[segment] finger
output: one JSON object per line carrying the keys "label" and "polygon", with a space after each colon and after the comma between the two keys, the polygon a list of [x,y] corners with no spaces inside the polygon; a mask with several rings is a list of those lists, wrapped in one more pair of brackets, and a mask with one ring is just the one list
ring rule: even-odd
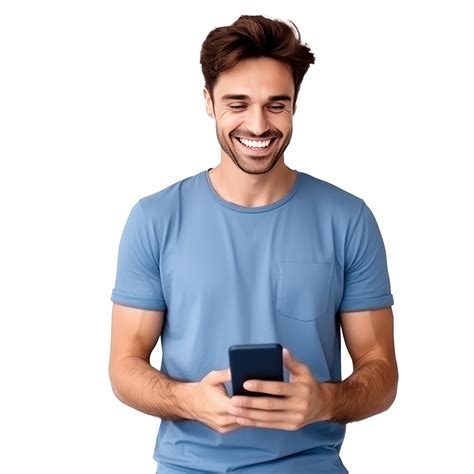
{"label": "finger", "polygon": [[231,411],[236,417],[238,424],[242,423],[242,420],[247,420],[243,423],[249,424],[257,422],[276,423],[296,423],[301,419],[301,415],[292,411],[284,410],[272,411],[244,408],[236,407],[232,407]]}
{"label": "finger", "polygon": [[248,380],[243,385],[245,389],[249,391],[265,393],[267,394],[281,396],[290,396],[294,393],[294,389],[291,384],[283,382],[270,381],[254,380]]}
{"label": "finger", "polygon": [[215,370],[208,373],[203,379],[203,381],[205,381],[211,385],[216,385],[221,384],[227,382],[231,380],[231,376],[230,369],[225,369],[223,370]]}
{"label": "finger", "polygon": [[254,409],[274,411],[283,410],[290,410],[289,406],[288,399],[269,397],[236,396],[235,396],[230,399],[229,409],[232,407],[253,408]]}
{"label": "finger", "polygon": [[230,414],[226,414],[228,415],[219,415],[216,421],[220,427],[229,427],[233,426],[238,425],[237,420],[237,416]]}
{"label": "finger", "polygon": [[242,418],[251,421],[280,422],[288,421],[289,416],[287,411],[280,410],[278,411],[271,411],[253,409],[236,407],[229,408],[230,413],[236,417],[237,422],[241,423]]}
{"label": "finger", "polygon": [[247,418],[240,417],[236,419],[241,427],[252,427],[272,429],[276,429],[290,431],[294,431],[300,428],[301,426],[298,422],[290,421],[268,421],[254,420]]}
{"label": "finger", "polygon": [[307,366],[293,357],[289,350],[285,347],[283,350],[283,359],[285,367],[289,370],[290,373],[296,376],[307,373],[309,370],[308,366]]}
{"label": "finger", "polygon": [[217,431],[221,433],[228,433],[242,427],[237,421],[237,417],[233,416],[228,416],[226,417],[222,416],[213,424],[208,425]]}

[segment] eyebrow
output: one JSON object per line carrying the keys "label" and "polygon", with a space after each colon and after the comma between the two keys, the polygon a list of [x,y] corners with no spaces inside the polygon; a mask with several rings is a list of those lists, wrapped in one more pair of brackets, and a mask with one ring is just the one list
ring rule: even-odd
{"label": "eyebrow", "polygon": [[[226,100],[250,100],[250,98],[248,95],[240,94],[227,94],[223,96],[222,95],[221,100],[225,101]],[[268,97],[269,101],[290,101],[291,103],[291,97],[287,95],[274,95]]]}

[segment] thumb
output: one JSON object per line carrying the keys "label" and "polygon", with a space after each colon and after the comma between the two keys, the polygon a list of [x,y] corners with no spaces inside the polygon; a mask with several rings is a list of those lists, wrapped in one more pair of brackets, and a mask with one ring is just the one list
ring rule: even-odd
{"label": "thumb", "polygon": [[288,349],[284,347],[283,352],[283,361],[285,366],[289,371],[292,375],[296,376],[307,372],[308,368],[306,365],[294,358]]}
{"label": "thumb", "polygon": [[228,369],[220,370],[215,370],[210,372],[204,377],[203,381],[205,381],[211,385],[215,385],[222,384],[231,380],[231,375],[229,367]]}

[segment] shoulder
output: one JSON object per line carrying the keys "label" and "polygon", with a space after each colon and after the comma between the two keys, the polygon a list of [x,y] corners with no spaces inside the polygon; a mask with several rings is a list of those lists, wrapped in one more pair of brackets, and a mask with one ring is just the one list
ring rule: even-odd
{"label": "shoulder", "polygon": [[136,203],[136,207],[139,207],[144,216],[151,219],[158,217],[156,216],[166,217],[170,217],[181,204],[183,199],[189,199],[192,189],[198,189],[198,180],[200,173],[198,173],[175,182],[164,188],[152,194],[144,196]]}
{"label": "shoulder", "polygon": [[303,172],[301,173],[302,187],[302,196],[319,213],[323,216],[334,218],[341,218],[351,220],[358,217],[366,206],[363,199],[333,184]]}

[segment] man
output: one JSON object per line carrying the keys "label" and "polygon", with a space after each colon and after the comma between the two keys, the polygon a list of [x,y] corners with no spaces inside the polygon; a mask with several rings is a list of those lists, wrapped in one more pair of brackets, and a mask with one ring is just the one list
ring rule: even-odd
{"label": "man", "polygon": [[[113,312],[110,375],[114,392],[123,403],[162,419],[155,450],[159,473],[197,472],[296,473],[310,472],[347,473],[339,455],[347,424],[387,410],[395,398],[398,377],[393,338],[392,299],[383,242],[374,217],[361,199],[307,174],[293,170],[284,163],[284,152],[291,140],[293,116],[300,84],[314,57],[308,47],[302,44],[296,27],[260,16],[243,16],[230,26],[211,30],[201,49],[201,62],[205,80],[204,96],[208,115],[214,119],[221,152],[221,163],[140,200],[133,208],[124,229],[120,245],[116,283],[112,294]],[[279,342],[284,348],[284,364],[290,376],[284,382],[248,381],[245,388],[271,396],[255,397],[229,396],[226,385],[231,379],[228,367],[228,349],[230,345]],[[354,366],[352,376],[341,382],[340,327]],[[150,354],[161,336],[163,357],[160,372],[150,365]]]}

